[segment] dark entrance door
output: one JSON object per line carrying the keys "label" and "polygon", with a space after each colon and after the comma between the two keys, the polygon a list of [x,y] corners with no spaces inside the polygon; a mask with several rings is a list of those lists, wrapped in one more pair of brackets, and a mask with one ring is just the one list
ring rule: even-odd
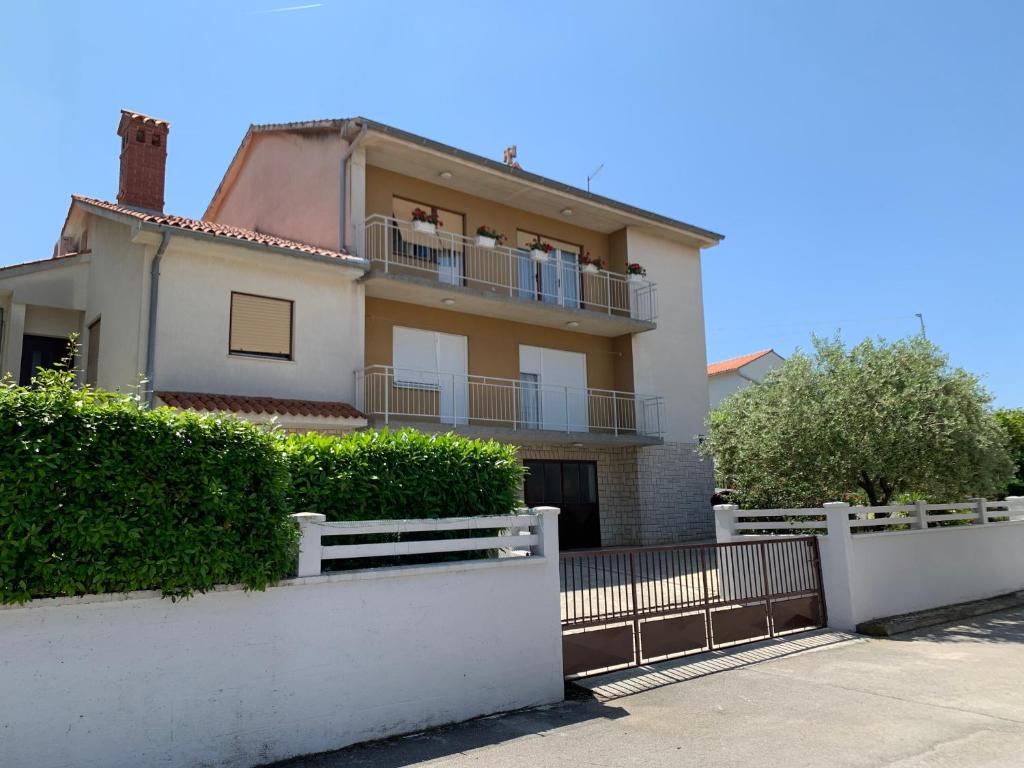
{"label": "dark entrance door", "polygon": [[23,336],[21,365],[19,384],[26,387],[39,368],[52,368],[62,359],[68,355],[68,338],[49,337],[26,334]]}
{"label": "dark entrance door", "polygon": [[560,508],[559,523],[559,544],[561,550],[599,547],[601,543],[599,510],[597,490],[597,468],[595,462],[528,460],[524,462],[528,472],[525,482],[524,499],[528,507],[553,506]]}

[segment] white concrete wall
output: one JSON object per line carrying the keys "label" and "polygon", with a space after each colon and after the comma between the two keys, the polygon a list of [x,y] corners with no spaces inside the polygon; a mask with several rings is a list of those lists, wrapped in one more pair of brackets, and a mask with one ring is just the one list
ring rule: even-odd
{"label": "white concrete wall", "polygon": [[[363,366],[364,334],[364,290],[357,280],[362,271],[335,263],[325,264],[233,246],[219,246],[182,237],[173,238],[161,263],[154,386],[157,391],[184,391],[354,402],[354,371]],[[231,291],[251,293],[294,301],[293,360],[280,360],[228,354]],[[104,346],[108,328],[103,324]]]}
{"label": "white concrete wall", "polygon": [[627,254],[630,262],[639,262],[647,269],[648,279],[657,283],[658,301],[657,329],[633,335],[633,362],[635,389],[638,393],[660,395],[665,398],[665,442],[695,443],[697,435],[704,433],[709,402],[701,269],[699,250],[668,241],[631,227],[627,231]]}
{"label": "white concrete wall", "polygon": [[1024,589],[1024,521],[869,534],[845,535],[832,533],[819,539],[830,626],[849,630],[866,621],[968,601],[988,598]]}
{"label": "white concrete wall", "polygon": [[225,590],[174,603],[147,593],[77,599],[37,600],[23,607],[0,607],[0,765],[7,767],[136,768],[140,766],[249,766],[509,709],[558,701],[563,693],[556,548],[550,556],[387,569],[290,581],[262,593]]}

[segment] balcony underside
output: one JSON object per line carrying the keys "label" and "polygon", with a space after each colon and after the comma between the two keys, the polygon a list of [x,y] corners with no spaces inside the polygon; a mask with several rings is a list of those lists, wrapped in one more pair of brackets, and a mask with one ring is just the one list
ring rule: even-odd
{"label": "balcony underside", "polygon": [[368,425],[373,428],[387,427],[391,429],[411,428],[428,433],[442,433],[451,432],[471,438],[488,439],[519,445],[560,445],[565,446],[580,445],[594,447],[620,447],[658,445],[663,443],[662,437],[639,435],[633,432],[616,434],[610,431],[592,432],[571,432],[537,429],[516,429],[494,425],[454,424],[443,424],[436,419],[430,420],[390,417],[387,421],[382,417],[369,416]]}
{"label": "balcony underside", "polygon": [[[373,269],[362,278],[368,296],[466,313],[601,336],[614,337],[656,329],[656,323],[640,320],[621,314],[561,306],[503,293],[498,290],[446,284],[434,279],[415,275],[391,273]],[[446,299],[455,299],[453,304],[441,303]],[[576,322],[577,326],[569,326],[569,322]]]}

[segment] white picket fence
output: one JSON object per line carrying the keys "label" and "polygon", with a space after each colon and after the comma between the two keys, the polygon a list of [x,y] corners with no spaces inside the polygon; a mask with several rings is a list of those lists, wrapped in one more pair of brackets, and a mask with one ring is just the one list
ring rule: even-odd
{"label": "white picket fence", "polygon": [[[545,514],[557,522],[558,509],[539,506],[530,512],[524,510],[514,515],[412,519],[326,522],[326,515],[315,513],[299,513],[292,516],[299,525],[301,535],[298,577],[317,576],[321,574],[323,560],[354,559],[494,550],[503,550],[505,554],[542,556],[545,552],[544,531]],[[407,533],[498,530],[500,534],[478,537],[444,538],[374,543],[323,545],[323,537],[408,534]]]}
{"label": "white picket fence", "polygon": [[973,499],[964,502],[930,504],[920,500],[912,504],[869,507],[848,505],[840,502],[828,503],[818,508],[759,509],[742,509],[735,505],[715,505],[716,525],[718,541],[734,539],[741,536],[772,535],[779,532],[827,533],[826,517],[829,508],[849,508],[848,527],[854,532],[860,534],[893,532],[908,526],[921,530],[933,530],[944,527],[938,524],[960,521],[968,521],[975,524],[1024,520],[1024,497],[1011,497],[1001,501],[991,501],[984,499]]}
{"label": "white picket fence", "polygon": [[[1002,595],[1024,589],[1024,497],[1010,497],[1003,501],[974,500],[936,504],[919,503],[882,507],[855,507],[843,502],[827,503],[819,508],[767,509],[749,510],[733,505],[715,506],[717,540],[723,542],[808,533],[818,535],[829,626],[850,631],[866,621]],[[941,525],[949,522],[969,524]]]}

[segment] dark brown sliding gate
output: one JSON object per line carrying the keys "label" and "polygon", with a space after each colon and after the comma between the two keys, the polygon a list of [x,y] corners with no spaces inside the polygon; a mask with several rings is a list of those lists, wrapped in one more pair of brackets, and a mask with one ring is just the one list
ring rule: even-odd
{"label": "dark brown sliding gate", "polygon": [[569,551],[560,555],[564,674],[575,677],[734,645],[824,626],[826,617],[817,540],[814,536],[735,543]]}

